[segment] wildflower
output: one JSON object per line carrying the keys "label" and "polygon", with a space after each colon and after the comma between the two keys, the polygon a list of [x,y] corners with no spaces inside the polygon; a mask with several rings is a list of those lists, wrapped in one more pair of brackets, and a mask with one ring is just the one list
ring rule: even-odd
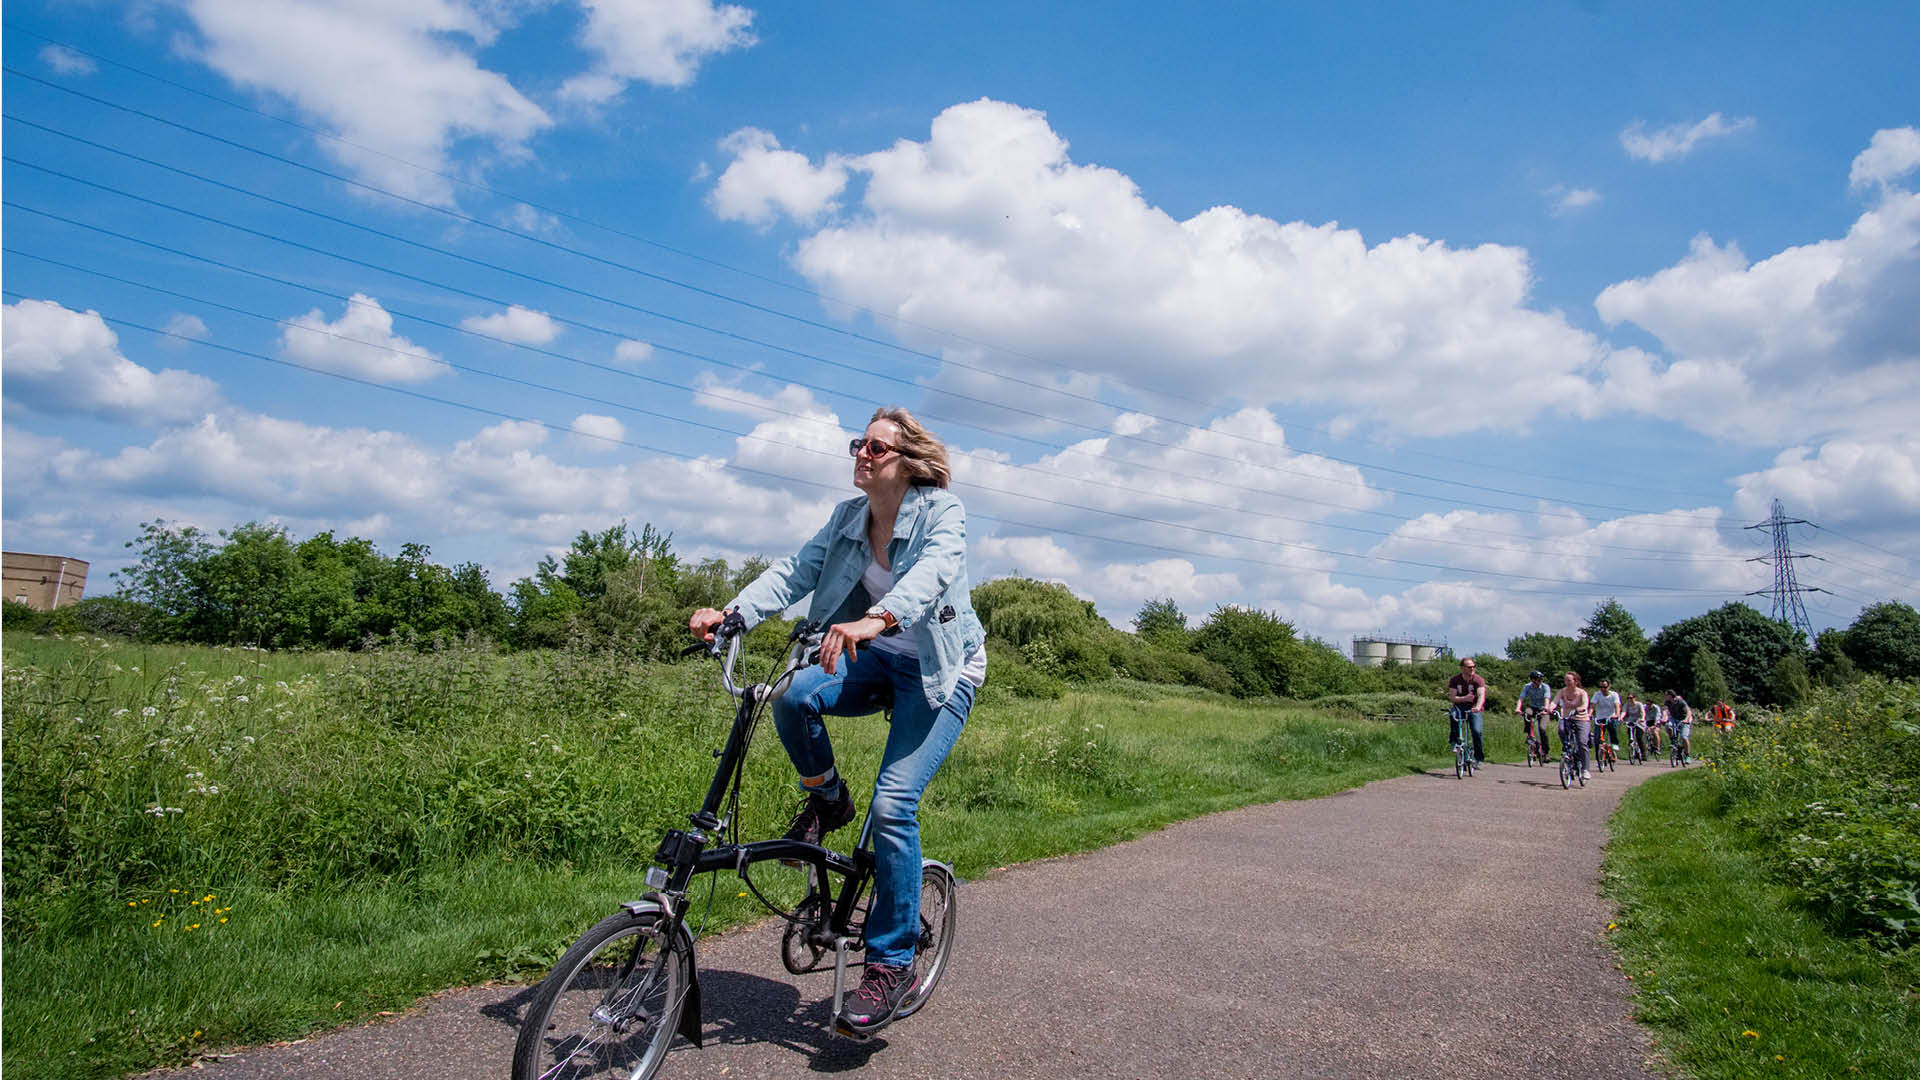
{"label": "wildflower", "polygon": [[1759,1037],[1759,1032],[1749,1029],[1743,1031],[1742,1034],[1744,1037],[1757,1038]]}
{"label": "wildflower", "polygon": [[149,705],[142,708],[141,713],[142,717],[151,718],[158,715],[158,711],[157,707]]}
{"label": "wildflower", "polygon": [[237,703],[245,704],[249,702],[249,697],[243,694],[241,695],[236,695],[235,700]]}
{"label": "wildflower", "polygon": [[138,902],[134,901],[128,901],[126,906],[133,907],[138,907]]}

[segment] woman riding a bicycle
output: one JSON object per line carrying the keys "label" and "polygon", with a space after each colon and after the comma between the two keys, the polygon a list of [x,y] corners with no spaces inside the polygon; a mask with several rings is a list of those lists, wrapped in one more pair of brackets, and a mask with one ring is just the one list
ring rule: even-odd
{"label": "woman riding a bicycle", "polygon": [[[837,1018],[856,1034],[867,1035],[890,1022],[914,989],[922,861],[917,811],[921,796],[965,726],[977,688],[985,682],[984,632],[971,604],[966,558],[964,506],[947,490],[950,474],[945,446],[904,408],[877,409],[863,436],[852,441],[853,483],[863,493],[836,506],[824,527],[793,556],[773,565],[728,604],[752,625],[811,594],[807,618],[830,626],[820,648],[820,665],[801,672],[772,707],[777,730],[807,796],[786,837],[811,843],[854,820],[854,800],[836,765],[824,717],[866,715],[892,707],[891,723],[870,807],[875,864],[875,895],[865,926],[867,953],[863,980]],[[704,608],[690,617],[689,630],[706,641],[724,618],[723,612]]]}
{"label": "woman riding a bicycle", "polygon": [[1568,745],[1573,746],[1575,753],[1574,767],[1583,779],[1591,779],[1587,759],[1587,744],[1590,733],[1590,717],[1589,694],[1581,686],[1580,675],[1570,671],[1563,675],[1563,687],[1553,698],[1552,710],[1559,718],[1563,752]]}

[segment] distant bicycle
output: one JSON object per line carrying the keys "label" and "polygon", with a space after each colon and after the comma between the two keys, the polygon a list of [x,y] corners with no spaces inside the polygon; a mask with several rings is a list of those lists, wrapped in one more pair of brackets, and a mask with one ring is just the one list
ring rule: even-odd
{"label": "distant bicycle", "polygon": [[1669,751],[1669,767],[1685,767],[1690,764],[1690,737],[1682,736],[1676,732],[1670,742]]}
{"label": "distant bicycle", "polygon": [[1527,748],[1527,763],[1529,767],[1536,765],[1544,766],[1549,762],[1550,752],[1544,721],[1544,710],[1528,707],[1523,711]]}
{"label": "distant bicycle", "polygon": [[1475,769],[1468,729],[1468,717],[1466,711],[1456,706],[1451,711],[1452,726],[1455,737],[1452,746],[1455,756],[1455,773],[1457,779],[1472,776]]}
{"label": "distant bicycle", "polygon": [[1579,769],[1577,751],[1579,747],[1577,730],[1569,731],[1574,726],[1570,722],[1562,728],[1563,749],[1560,760],[1560,779],[1564,790],[1571,788],[1576,781],[1583,788],[1585,784],[1584,773]]}
{"label": "distant bicycle", "polygon": [[1636,766],[1646,761],[1648,757],[1646,742],[1647,734],[1647,727],[1642,723],[1629,722],[1629,761]]}

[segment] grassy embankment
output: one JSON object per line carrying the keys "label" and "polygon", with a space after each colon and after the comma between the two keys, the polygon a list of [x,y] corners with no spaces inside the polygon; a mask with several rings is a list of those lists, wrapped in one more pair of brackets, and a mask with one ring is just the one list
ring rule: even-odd
{"label": "grassy embankment", "polygon": [[[5,1071],[10,1077],[103,1076],[190,1058],[215,1047],[291,1037],[401,1007],[438,988],[492,979],[536,977],[581,929],[642,889],[640,878],[660,833],[698,805],[731,714],[708,665],[643,666],[566,653],[290,654],[46,640],[8,634],[5,641]],[[922,810],[926,849],[971,878],[1008,863],[1103,846],[1182,818],[1265,800],[1312,797],[1444,761],[1434,725],[1368,722],[1357,712],[1263,706],[1145,684],[1112,683],[1047,702],[1012,698],[990,686]],[[794,806],[791,772],[769,728],[756,740],[743,795],[744,832],[771,836]],[[875,719],[843,721],[834,730],[843,771],[871,777],[885,729]],[[759,912],[720,882],[708,927],[746,922]]]}
{"label": "grassy embankment", "polygon": [[1744,725],[1713,748],[1713,766],[1658,778],[1631,791],[1614,819],[1607,857],[1607,889],[1623,908],[1613,937],[1635,986],[1638,1017],[1654,1029],[1662,1057],[1687,1076],[1707,1080],[1770,1076],[1798,1078],[1920,1078],[1920,1072],[1920,867],[1920,688],[1880,686],[1824,700],[1811,709],[1770,723]]}

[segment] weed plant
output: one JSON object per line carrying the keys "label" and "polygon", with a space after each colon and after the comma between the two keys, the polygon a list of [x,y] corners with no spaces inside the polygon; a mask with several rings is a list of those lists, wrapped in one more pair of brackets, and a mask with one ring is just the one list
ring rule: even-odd
{"label": "weed plant", "polygon": [[1735,728],[1716,749],[1712,775],[1726,811],[1736,822],[1754,831],[1772,856],[1770,871],[1793,887],[1839,931],[1869,936],[1892,948],[1920,945],[1920,684],[1870,678],[1843,690],[1822,692],[1811,706]]}
{"label": "weed plant", "polygon": [[[540,651],[502,655],[483,648],[331,654],[130,645],[6,635],[4,661],[5,968],[4,1069],[12,1077],[103,1076],[192,1059],[216,1047],[292,1037],[405,1006],[426,992],[487,979],[537,977],[578,933],[621,900],[636,897],[659,834],[699,804],[732,713],[710,663],[644,664],[607,653]],[[991,683],[921,809],[926,849],[970,878],[1013,862],[1099,847],[1181,818],[1255,802],[1320,795],[1441,762],[1445,727],[1371,722],[1354,713],[1251,705],[1199,690],[1169,692],[1123,681],[1054,698],[1024,698]],[[798,800],[791,768],[768,729],[748,757],[740,822],[746,838],[777,833]],[[871,780],[886,731],[877,717],[835,721],[834,738],[843,773]],[[734,886],[694,897],[709,930],[744,921],[760,912]]]}

